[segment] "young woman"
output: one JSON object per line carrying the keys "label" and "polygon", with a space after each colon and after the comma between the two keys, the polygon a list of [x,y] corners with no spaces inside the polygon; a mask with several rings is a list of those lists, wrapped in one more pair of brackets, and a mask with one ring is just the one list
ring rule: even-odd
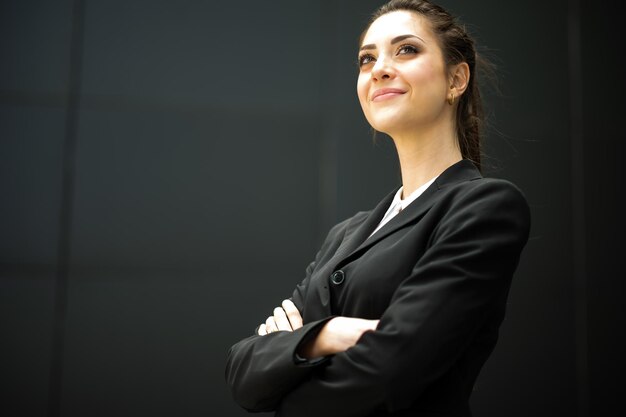
{"label": "young woman", "polygon": [[258,329],[256,334],[235,344],[230,351],[225,375],[237,403],[251,411],[276,411],[276,415],[289,417],[310,416],[470,416],[469,399],[477,374],[495,346],[512,277],[529,232],[529,209],[521,192],[508,181],[483,178],[480,173],[480,145],[481,101],[475,77],[477,57],[472,39],[445,10],[429,2],[417,0],[392,0],[377,10],[361,38],[357,92],[365,116],[374,129],[389,134],[397,148],[403,185],[386,196],[371,212],[361,212],[333,227],[314,261],[307,267],[305,279],[297,286],[290,300],[285,300]]}

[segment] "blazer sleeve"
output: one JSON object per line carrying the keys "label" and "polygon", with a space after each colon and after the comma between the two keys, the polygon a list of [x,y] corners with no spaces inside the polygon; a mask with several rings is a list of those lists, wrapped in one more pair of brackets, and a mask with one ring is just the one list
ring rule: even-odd
{"label": "blazer sleeve", "polygon": [[[325,362],[327,358],[311,361],[297,361],[296,356],[296,348],[317,334],[321,328],[332,316],[323,319],[306,323],[294,332],[279,331],[263,336],[255,334],[244,339],[233,345],[228,352],[225,374],[225,378],[235,401],[246,410],[257,412],[275,410],[281,399],[304,379],[308,377],[315,367]],[[330,231],[315,259],[306,269],[305,278],[294,289],[291,299],[300,312],[303,312],[304,302],[312,274],[321,257],[326,256],[338,247],[343,238],[349,219],[334,226]]]}
{"label": "blazer sleeve", "polygon": [[504,309],[511,278],[529,234],[530,216],[528,206],[521,192],[509,182],[498,180],[481,180],[480,184],[456,198],[433,232],[430,246],[395,292],[376,330],[364,333],[356,345],[344,352],[338,354],[283,398],[277,416],[364,416],[378,410],[393,412],[408,408],[426,387],[447,371],[462,354],[486,320]]}

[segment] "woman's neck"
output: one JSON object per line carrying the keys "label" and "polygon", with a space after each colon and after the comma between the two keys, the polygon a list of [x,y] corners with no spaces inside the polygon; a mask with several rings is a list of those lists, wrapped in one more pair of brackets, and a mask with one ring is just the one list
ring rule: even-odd
{"label": "woman's neck", "polygon": [[424,130],[418,133],[392,135],[398,154],[402,176],[403,190],[402,198],[405,198],[422,185],[440,174],[449,167],[462,159],[455,133],[453,128],[443,129],[439,128],[428,131]]}

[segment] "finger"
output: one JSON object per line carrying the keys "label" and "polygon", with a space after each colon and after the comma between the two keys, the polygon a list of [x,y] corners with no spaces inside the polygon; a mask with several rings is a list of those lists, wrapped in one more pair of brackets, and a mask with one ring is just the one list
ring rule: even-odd
{"label": "finger", "polygon": [[266,325],[267,324],[263,323],[258,327],[257,331],[258,335],[260,335],[262,336],[267,334],[266,327]]}
{"label": "finger", "polygon": [[293,330],[295,330],[303,326],[303,321],[300,313],[295,305],[292,301],[287,299],[282,302],[282,306],[287,316]]}
{"label": "finger", "polygon": [[271,316],[267,318],[266,323],[266,329],[267,333],[270,333],[278,330],[273,316]]}
{"label": "finger", "polygon": [[278,328],[278,330],[291,331],[292,331],[292,329],[288,319],[287,318],[286,314],[282,307],[276,307],[274,310],[274,319]]}

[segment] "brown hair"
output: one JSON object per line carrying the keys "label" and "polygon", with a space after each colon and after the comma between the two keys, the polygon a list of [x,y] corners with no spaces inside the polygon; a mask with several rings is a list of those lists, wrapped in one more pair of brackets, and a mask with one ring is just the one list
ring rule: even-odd
{"label": "brown hair", "polygon": [[360,38],[360,45],[368,29],[375,20],[384,15],[396,11],[408,11],[416,13],[424,17],[428,20],[442,50],[446,67],[464,62],[468,64],[470,72],[470,78],[466,89],[459,99],[456,115],[456,128],[458,141],[463,159],[471,160],[481,170],[481,134],[484,121],[484,114],[480,90],[475,76],[477,67],[483,69],[490,69],[492,65],[476,53],[474,42],[463,27],[456,21],[454,17],[441,7],[426,0],[391,0],[375,11]]}

